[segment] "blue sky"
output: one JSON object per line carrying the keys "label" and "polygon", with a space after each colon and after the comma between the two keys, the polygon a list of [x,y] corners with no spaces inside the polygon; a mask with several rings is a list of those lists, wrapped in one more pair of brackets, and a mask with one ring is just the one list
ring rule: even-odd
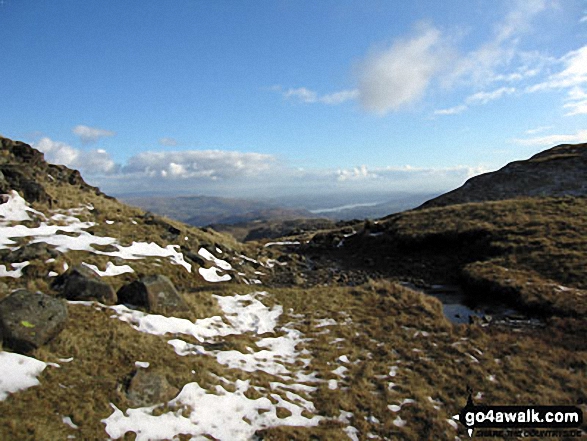
{"label": "blue sky", "polygon": [[337,1],[224,1],[2,0],[0,6],[0,134],[30,143],[44,152],[48,160],[80,169],[86,180],[109,193],[158,192],[257,197],[302,193],[423,191],[440,192],[459,186],[469,177],[564,142],[587,142],[587,2],[581,0]]}

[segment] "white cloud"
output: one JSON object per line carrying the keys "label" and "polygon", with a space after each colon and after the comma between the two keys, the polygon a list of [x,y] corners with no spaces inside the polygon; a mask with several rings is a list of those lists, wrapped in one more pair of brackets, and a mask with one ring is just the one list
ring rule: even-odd
{"label": "white cloud", "polygon": [[565,66],[562,71],[552,75],[545,81],[532,86],[527,89],[528,93],[548,89],[561,89],[572,88],[587,83],[587,44],[579,49],[569,52],[558,61]]}
{"label": "white cloud", "polygon": [[421,26],[416,35],[408,39],[397,40],[387,49],[373,53],[362,62],[359,68],[359,99],[366,110],[382,115],[397,110],[422,98],[432,79],[441,66],[441,32],[432,26]]}
{"label": "white cloud", "polygon": [[72,132],[79,137],[82,143],[87,144],[95,143],[100,139],[106,137],[110,137],[115,136],[115,132],[110,131],[102,129],[94,128],[83,125],[78,125],[72,129]]}
{"label": "white cloud", "polygon": [[33,146],[45,154],[46,160],[51,163],[63,165],[72,168],[80,170],[89,174],[107,174],[115,172],[117,167],[106,151],[102,149],[85,151],[74,148],[64,143],[58,141],[54,141],[46,137],[33,144]]}
{"label": "white cloud", "polygon": [[566,102],[563,107],[570,110],[565,116],[569,116],[581,114],[587,114],[587,92],[582,88],[577,86],[568,91]]}
{"label": "white cloud", "polygon": [[344,90],[324,95],[320,95],[316,92],[304,87],[296,88],[291,88],[283,92],[280,87],[277,86],[272,89],[278,91],[287,99],[296,99],[301,102],[306,103],[321,103],[331,105],[337,105],[357,98],[359,94],[358,90]]}
{"label": "white cloud", "polygon": [[378,178],[376,174],[368,171],[367,166],[363,165],[359,167],[355,167],[352,169],[342,169],[338,170],[338,174],[337,181],[361,180],[368,179],[373,179]]}
{"label": "white cloud", "polygon": [[333,193],[354,194],[365,192],[376,193],[400,191],[413,192],[434,192],[447,190],[458,186],[481,169],[463,166],[448,168],[382,167],[369,167],[364,165],[342,169],[327,168],[319,169],[301,169],[282,163],[274,155],[215,150],[202,150],[167,152],[143,152],[132,157],[122,166],[115,164],[104,149],[84,151],[45,137],[33,146],[44,152],[48,161],[61,163],[80,170],[86,181],[111,194],[142,192],[177,194],[202,194],[214,196],[255,198],[262,197],[284,197],[297,194],[307,194],[324,195]]}
{"label": "white cloud", "polygon": [[167,137],[163,137],[158,140],[158,143],[163,146],[174,147],[178,145],[178,141],[176,139]]}
{"label": "white cloud", "polygon": [[123,168],[123,173],[142,174],[148,177],[161,176],[168,179],[181,178],[189,178],[213,180],[232,180],[236,178],[253,177],[271,170],[277,159],[271,155],[255,153],[245,153],[229,151],[211,150],[194,150],[192,151],[168,152],[144,152],[130,158]]}
{"label": "white cloud", "polygon": [[567,96],[563,108],[570,109],[566,116],[582,114],[587,114],[587,94],[584,88],[587,83],[587,45],[576,50],[570,51],[558,60],[558,63],[562,65],[562,70],[551,75],[544,81],[526,88],[526,93],[531,93],[548,90],[566,90]]}
{"label": "white cloud", "polygon": [[319,101],[325,104],[334,105],[340,104],[347,101],[357,99],[359,96],[359,92],[356,88],[352,90],[344,90],[330,94],[324,95],[319,98]]}
{"label": "white cloud", "polygon": [[544,146],[551,146],[559,144],[570,144],[587,142],[587,130],[580,130],[573,134],[558,134],[522,139],[514,139],[513,141],[518,144],[526,146],[535,146],[539,147]]}
{"label": "white cloud", "polygon": [[45,154],[46,160],[51,163],[63,165],[70,167],[77,163],[80,155],[80,151],[64,143],[56,141],[52,141],[50,138],[44,137],[32,145]]}
{"label": "white cloud", "polygon": [[308,89],[304,87],[294,89],[289,89],[283,93],[284,98],[288,99],[293,97],[305,103],[313,103],[317,102],[318,98],[317,93]]}
{"label": "white cloud", "polygon": [[435,110],[434,113],[436,115],[453,115],[461,113],[469,108],[465,105],[458,105],[453,107],[449,108]]}
{"label": "white cloud", "polygon": [[554,127],[552,126],[540,126],[533,129],[526,130],[525,132],[526,134],[531,135],[539,133],[550,129]]}

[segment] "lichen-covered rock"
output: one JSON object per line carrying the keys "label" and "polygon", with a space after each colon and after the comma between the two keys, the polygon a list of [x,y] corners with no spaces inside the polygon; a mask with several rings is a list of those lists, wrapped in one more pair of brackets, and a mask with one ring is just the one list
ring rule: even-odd
{"label": "lichen-covered rock", "polygon": [[127,392],[127,397],[132,407],[142,407],[155,405],[160,403],[164,403],[172,399],[178,394],[179,390],[171,385],[169,383],[164,375],[156,372],[147,371],[140,369],[135,374],[131,380]]}
{"label": "lichen-covered rock", "polygon": [[7,297],[0,301],[0,334],[3,341],[3,345],[21,353],[27,353],[41,346],[59,334],[65,326],[68,315],[67,305],[63,300],[40,293],[35,293],[22,289],[12,293]]}
{"label": "lichen-covered rock", "polygon": [[160,275],[150,275],[130,283],[120,288],[117,294],[119,302],[146,308],[151,313],[166,315],[184,316],[188,314],[190,309],[186,302],[177,291],[172,283],[167,277]]}
{"label": "lichen-covered rock", "polygon": [[56,290],[60,291],[62,296],[69,300],[85,301],[86,300],[95,300],[107,304],[112,305],[117,303],[117,296],[112,286],[105,282],[92,270],[85,266],[81,265],[73,268],[58,278],[53,285]]}

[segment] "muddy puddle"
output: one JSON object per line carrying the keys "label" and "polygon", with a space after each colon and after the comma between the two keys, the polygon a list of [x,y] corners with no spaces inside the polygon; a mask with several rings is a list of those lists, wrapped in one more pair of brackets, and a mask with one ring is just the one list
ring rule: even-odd
{"label": "muddy puddle", "polygon": [[539,319],[530,317],[523,313],[506,305],[499,303],[482,303],[484,302],[473,303],[461,289],[455,285],[433,285],[425,289],[413,285],[409,283],[403,283],[403,285],[410,288],[432,296],[436,298],[442,302],[445,316],[454,324],[468,324],[473,322],[481,324],[481,326],[498,325],[516,328],[542,326],[543,322]]}

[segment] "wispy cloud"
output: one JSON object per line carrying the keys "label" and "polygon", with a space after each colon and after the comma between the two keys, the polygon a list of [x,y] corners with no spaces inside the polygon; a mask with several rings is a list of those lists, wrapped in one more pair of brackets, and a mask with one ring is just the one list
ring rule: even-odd
{"label": "wispy cloud", "polygon": [[441,32],[431,25],[421,25],[416,33],[410,38],[397,40],[388,48],[371,53],[359,66],[359,98],[362,105],[367,111],[382,115],[399,109],[420,100],[424,95],[432,79],[442,65],[441,60]]}
{"label": "wispy cloud", "polygon": [[464,55],[455,63],[455,67],[444,80],[446,86],[461,83],[471,84],[481,87],[498,80],[515,80],[536,74],[535,70],[520,65],[517,70],[507,72],[513,60],[517,57],[524,57],[518,50],[519,43],[522,35],[531,30],[531,24],[535,17],[546,10],[551,6],[551,2],[544,0],[517,0],[510,3],[510,9],[503,19],[495,25],[492,38],[476,49]]}
{"label": "wispy cloud", "polygon": [[576,87],[568,91],[566,102],[563,107],[571,110],[565,115],[569,116],[581,114],[587,114],[587,93],[582,87]]}
{"label": "wispy cloud", "polygon": [[453,115],[461,113],[466,110],[472,105],[483,105],[500,98],[506,95],[510,95],[516,92],[516,89],[512,87],[502,87],[491,91],[483,91],[477,92],[467,97],[464,104],[459,105],[445,109],[441,109],[434,111],[434,115]]}
{"label": "wispy cloud", "polygon": [[83,144],[91,144],[96,142],[100,139],[106,137],[111,137],[117,134],[114,132],[102,129],[89,127],[84,125],[78,125],[72,129],[73,133],[78,136]]}
{"label": "wispy cloud", "polygon": [[587,130],[580,130],[573,134],[557,134],[521,139],[514,139],[513,142],[525,146],[534,146],[536,147],[551,146],[559,144],[571,143],[582,143],[587,142]]}
{"label": "wispy cloud", "polygon": [[485,104],[489,102],[500,98],[505,95],[509,95],[515,93],[516,89],[512,87],[502,87],[495,90],[488,92],[483,91],[475,93],[467,98],[466,101],[469,104]]}
{"label": "wispy cloud", "polygon": [[561,70],[549,76],[546,80],[533,85],[526,88],[526,92],[531,93],[548,90],[566,90],[567,96],[563,108],[569,109],[567,116],[582,114],[587,114],[587,93],[585,89],[587,85],[587,45],[576,50],[570,51],[557,61],[562,66]]}
{"label": "wispy cloud", "polygon": [[454,115],[459,114],[468,109],[467,105],[462,104],[452,107],[443,109],[439,109],[434,111],[434,115]]}
{"label": "wispy cloud", "polygon": [[305,87],[295,88],[290,88],[286,90],[282,90],[280,86],[274,86],[272,89],[281,93],[285,99],[294,99],[300,102],[307,103],[321,103],[329,105],[337,105],[357,98],[359,94],[358,90],[355,89],[351,90],[344,90],[328,94],[320,95],[316,92]]}

